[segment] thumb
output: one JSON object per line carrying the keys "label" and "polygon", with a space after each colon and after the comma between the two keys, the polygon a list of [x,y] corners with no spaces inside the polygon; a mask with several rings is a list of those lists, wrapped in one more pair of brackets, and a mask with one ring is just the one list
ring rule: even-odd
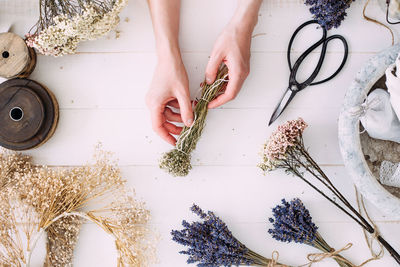
{"label": "thumb", "polygon": [[223,59],[222,53],[218,55],[213,55],[211,56],[207,66],[206,69],[206,80],[207,84],[212,84],[215,80],[217,73]]}
{"label": "thumb", "polygon": [[193,121],[193,114],[192,105],[190,99],[187,95],[181,95],[177,97],[177,98],[179,105],[182,120],[187,127],[189,127],[192,125]]}

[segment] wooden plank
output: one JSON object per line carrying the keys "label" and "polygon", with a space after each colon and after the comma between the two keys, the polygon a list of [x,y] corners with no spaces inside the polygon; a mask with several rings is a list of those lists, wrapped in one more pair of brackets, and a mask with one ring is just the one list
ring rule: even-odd
{"label": "wooden plank", "polygon": [[[39,163],[55,165],[72,165],[81,164],[91,157],[93,149],[97,142],[102,142],[105,148],[116,153],[122,165],[156,165],[162,153],[168,151],[171,147],[163,141],[152,131],[147,110],[142,109],[110,110],[99,109],[75,110],[61,110],[59,125],[53,137],[45,145],[28,152],[35,155]],[[325,109],[318,112],[319,116],[315,117],[316,109],[290,109],[282,116],[274,127],[267,128],[267,121],[273,109],[218,109],[210,111],[206,127],[197,149],[193,154],[193,163],[197,165],[247,165],[254,166],[258,164],[260,160],[258,153],[261,149],[263,144],[278,123],[301,116],[310,124],[310,128],[305,132],[306,143],[315,159],[322,164],[341,164],[342,162],[337,141],[337,109]]]}
{"label": "wooden plank", "polygon": [[[197,204],[205,209],[214,210],[229,223],[260,223],[265,222],[273,207],[280,203],[283,198],[290,200],[297,197],[301,198],[310,211],[315,222],[336,223],[344,222],[349,223],[354,222],[310,187],[298,178],[288,175],[281,171],[276,171],[264,176],[258,168],[250,166],[199,166],[193,170],[190,177],[184,178],[174,178],[152,166],[131,166],[122,168],[122,172],[130,187],[134,188],[138,198],[146,202],[148,208],[152,211],[153,223],[159,224],[176,222],[178,218],[186,217],[192,204]],[[353,183],[342,166],[323,166],[324,170],[338,189],[353,205],[357,207]],[[392,222],[391,218],[382,214],[370,203],[366,202],[369,213],[374,220],[387,223]],[[327,195],[334,196],[328,192]]]}
{"label": "wooden plank", "polygon": [[[73,109],[104,108],[108,109],[145,108],[144,99],[152,78],[156,59],[154,53],[118,53],[116,54],[84,54],[59,58],[39,56],[37,68],[31,76],[31,78],[41,82],[51,89],[55,94],[62,109]],[[286,53],[253,53],[251,61],[251,73],[238,97],[233,101],[222,107],[231,109],[244,108],[258,109],[263,108],[274,108],[288,84],[289,71],[286,59]],[[339,109],[346,91],[358,70],[373,55],[369,54],[351,54],[343,71],[333,81],[320,85],[307,88],[298,95],[291,104],[290,108],[305,108],[319,110],[326,108]],[[184,53],[184,59],[188,73],[192,98],[195,98],[198,92],[199,84],[203,81],[208,58],[207,53]],[[329,76],[339,65],[342,59],[342,54],[328,54],[318,79]],[[304,62],[299,80],[303,80],[314,68],[318,55],[314,53],[308,61]],[[293,54],[294,59],[299,54]]]}
{"label": "wooden plank", "polygon": [[[186,0],[182,4],[181,43],[182,51],[210,52],[217,37],[229,21],[235,9],[236,1],[228,0],[206,0],[202,1]],[[254,39],[252,51],[286,51],[287,43],[292,33],[299,24],[312,18],[307,7],[300,1],[293,1],[269,0],[264,2],[259,15],[259,23],[255,30],[255,34],[266,33]],[[79,48],[80,52],[118,52],[125,51],[154,52],[154,39],[146,0],[131,0],[121,15],[121,22],[118,28],[121,37],[117,38],[115,32],[95,42],[85,42]],[[376,52],[390,45],[390,33],[382,27],[366,21],[362,19],[362,9],[365,1],[356,1],[348,11],[348,16],[340,29],[331,31],[333,33],[339,33],[348,38],[353,51],[362,52]],[[37,21],[38,13],[37,0],[15,0],[13,1],[6,1],[6,5],[0,9],[3,27],[12,22],[14,32],[21,35],[27,33],[32,25]],[[384,20],[384,14],[376,2],[372,1],[368,10],[368,14],[377,19]],[[314,31],[302,36],[302,40],[309,40],[320,34]],[[374,32],[374,34],[364,34],[367,32]]]}

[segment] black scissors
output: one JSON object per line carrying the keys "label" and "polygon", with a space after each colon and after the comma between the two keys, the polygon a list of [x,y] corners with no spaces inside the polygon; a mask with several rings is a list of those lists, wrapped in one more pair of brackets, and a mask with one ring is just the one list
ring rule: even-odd
{"label": "black scissors", "polygon": [[[330,80],[336,76],[342,69],[347,61],[348,53],[348,45],[346,40],[343,36],[339,35],[334,35],[327,37],[327,30],[321,26],[323,33],[322,38],[306,50],[296,61],[292,67],[291,60],[291,50],[293,42],[297,34],[305,27],[311,24],[318,24],[317,20],[311,20],[300,25],[293,34],[289,42],[287,54],[287,58],[290,71],[289,85],[272,115],[268,125],[270,125],[279,117],[289,104],[297,93],[302,90],[309,86],[321,84],[326,82]],[[317,82],[313,82],[321,69],[327,50],[328,43],[335,39],[339,39],[343,43],[344,49],[344,54],[342,62],[338,69],[332,75],[327,78]],[[299,68],[301,64],[309,54],[310,55],[318,46],[322,45],[321,53],[316,67],[308,79],[301,83],[296,80],[296,76]]]}

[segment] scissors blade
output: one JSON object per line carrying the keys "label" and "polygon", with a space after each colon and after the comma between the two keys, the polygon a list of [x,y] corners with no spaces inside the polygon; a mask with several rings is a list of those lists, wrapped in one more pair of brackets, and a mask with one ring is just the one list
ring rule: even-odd
{"label": "scissors blade", "polygon": [[270,119],[268,126],[269,126],[281,115],[288,105],[292,100],[296,94],[297,92],[294,91],[289,88],[288,88],[283,95],[280,101],[276,107]]}

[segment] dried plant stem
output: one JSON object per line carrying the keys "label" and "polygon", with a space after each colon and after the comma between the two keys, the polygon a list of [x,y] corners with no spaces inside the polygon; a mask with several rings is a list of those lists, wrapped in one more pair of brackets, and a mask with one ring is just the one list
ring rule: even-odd
{"label": "dried plant stem", "polygon": [[[301,142],[299,145],[287,152],[290,157],[282,160],[286,165],[285,168],[301,179],[347,215],[360,225],[360,226],[371,234],[375,234],[377,230],[358,212],[340,192],[333,184],[327,176],[307,152]],[[327,195],[319,188],[313,184],[307,179],[304,176],[296,167],[299,166],[303,168],[319,181],[332,193],[345,205],[343,206]],[[388,251],[395,260],[400,264],[400,256],[394,248],[381,236],[377,235],[377,239]]]}
{"label": "dried plant stem", "polygon": [[220,68],[215,81],[212,85],[208,85],[205,80],[202,84],[201,93],[201,97],[197,99],[197,103],[194,109],[194,120],[192,126],[190,127],[185,126],[178,138],[175,149],[174,149],[169,152],[164,154],[159,165],[161,169],[163,169],[174,176],[187,176],[192,167],[191,162],[191,153],[194,151],[204,129],[206,117],[208,113],[208,104],[220,94],[228,81],[228,70],[227,66],[223,64]]}
{"label": "dried plant stem", "polygon": [[63,218],[71,216],[76,216],[81,218],[92,222],[99,226],[116,241],[116,239],[115,235],[106,228],[105,228],[103,224],[99,223],[99,221],[94,219],[93,217],[84,212],[66,212],[62,214],[61,214],[53,219],[46,227],[40,229],[33,240],[32,241],[32,247],[28,247],[27,252],[28,250],[27,257],[27,262],[24,266],[29,267],[30,265],[31,257],[34,250],[37,245],[38,242],[47,229],[53,223]]}

